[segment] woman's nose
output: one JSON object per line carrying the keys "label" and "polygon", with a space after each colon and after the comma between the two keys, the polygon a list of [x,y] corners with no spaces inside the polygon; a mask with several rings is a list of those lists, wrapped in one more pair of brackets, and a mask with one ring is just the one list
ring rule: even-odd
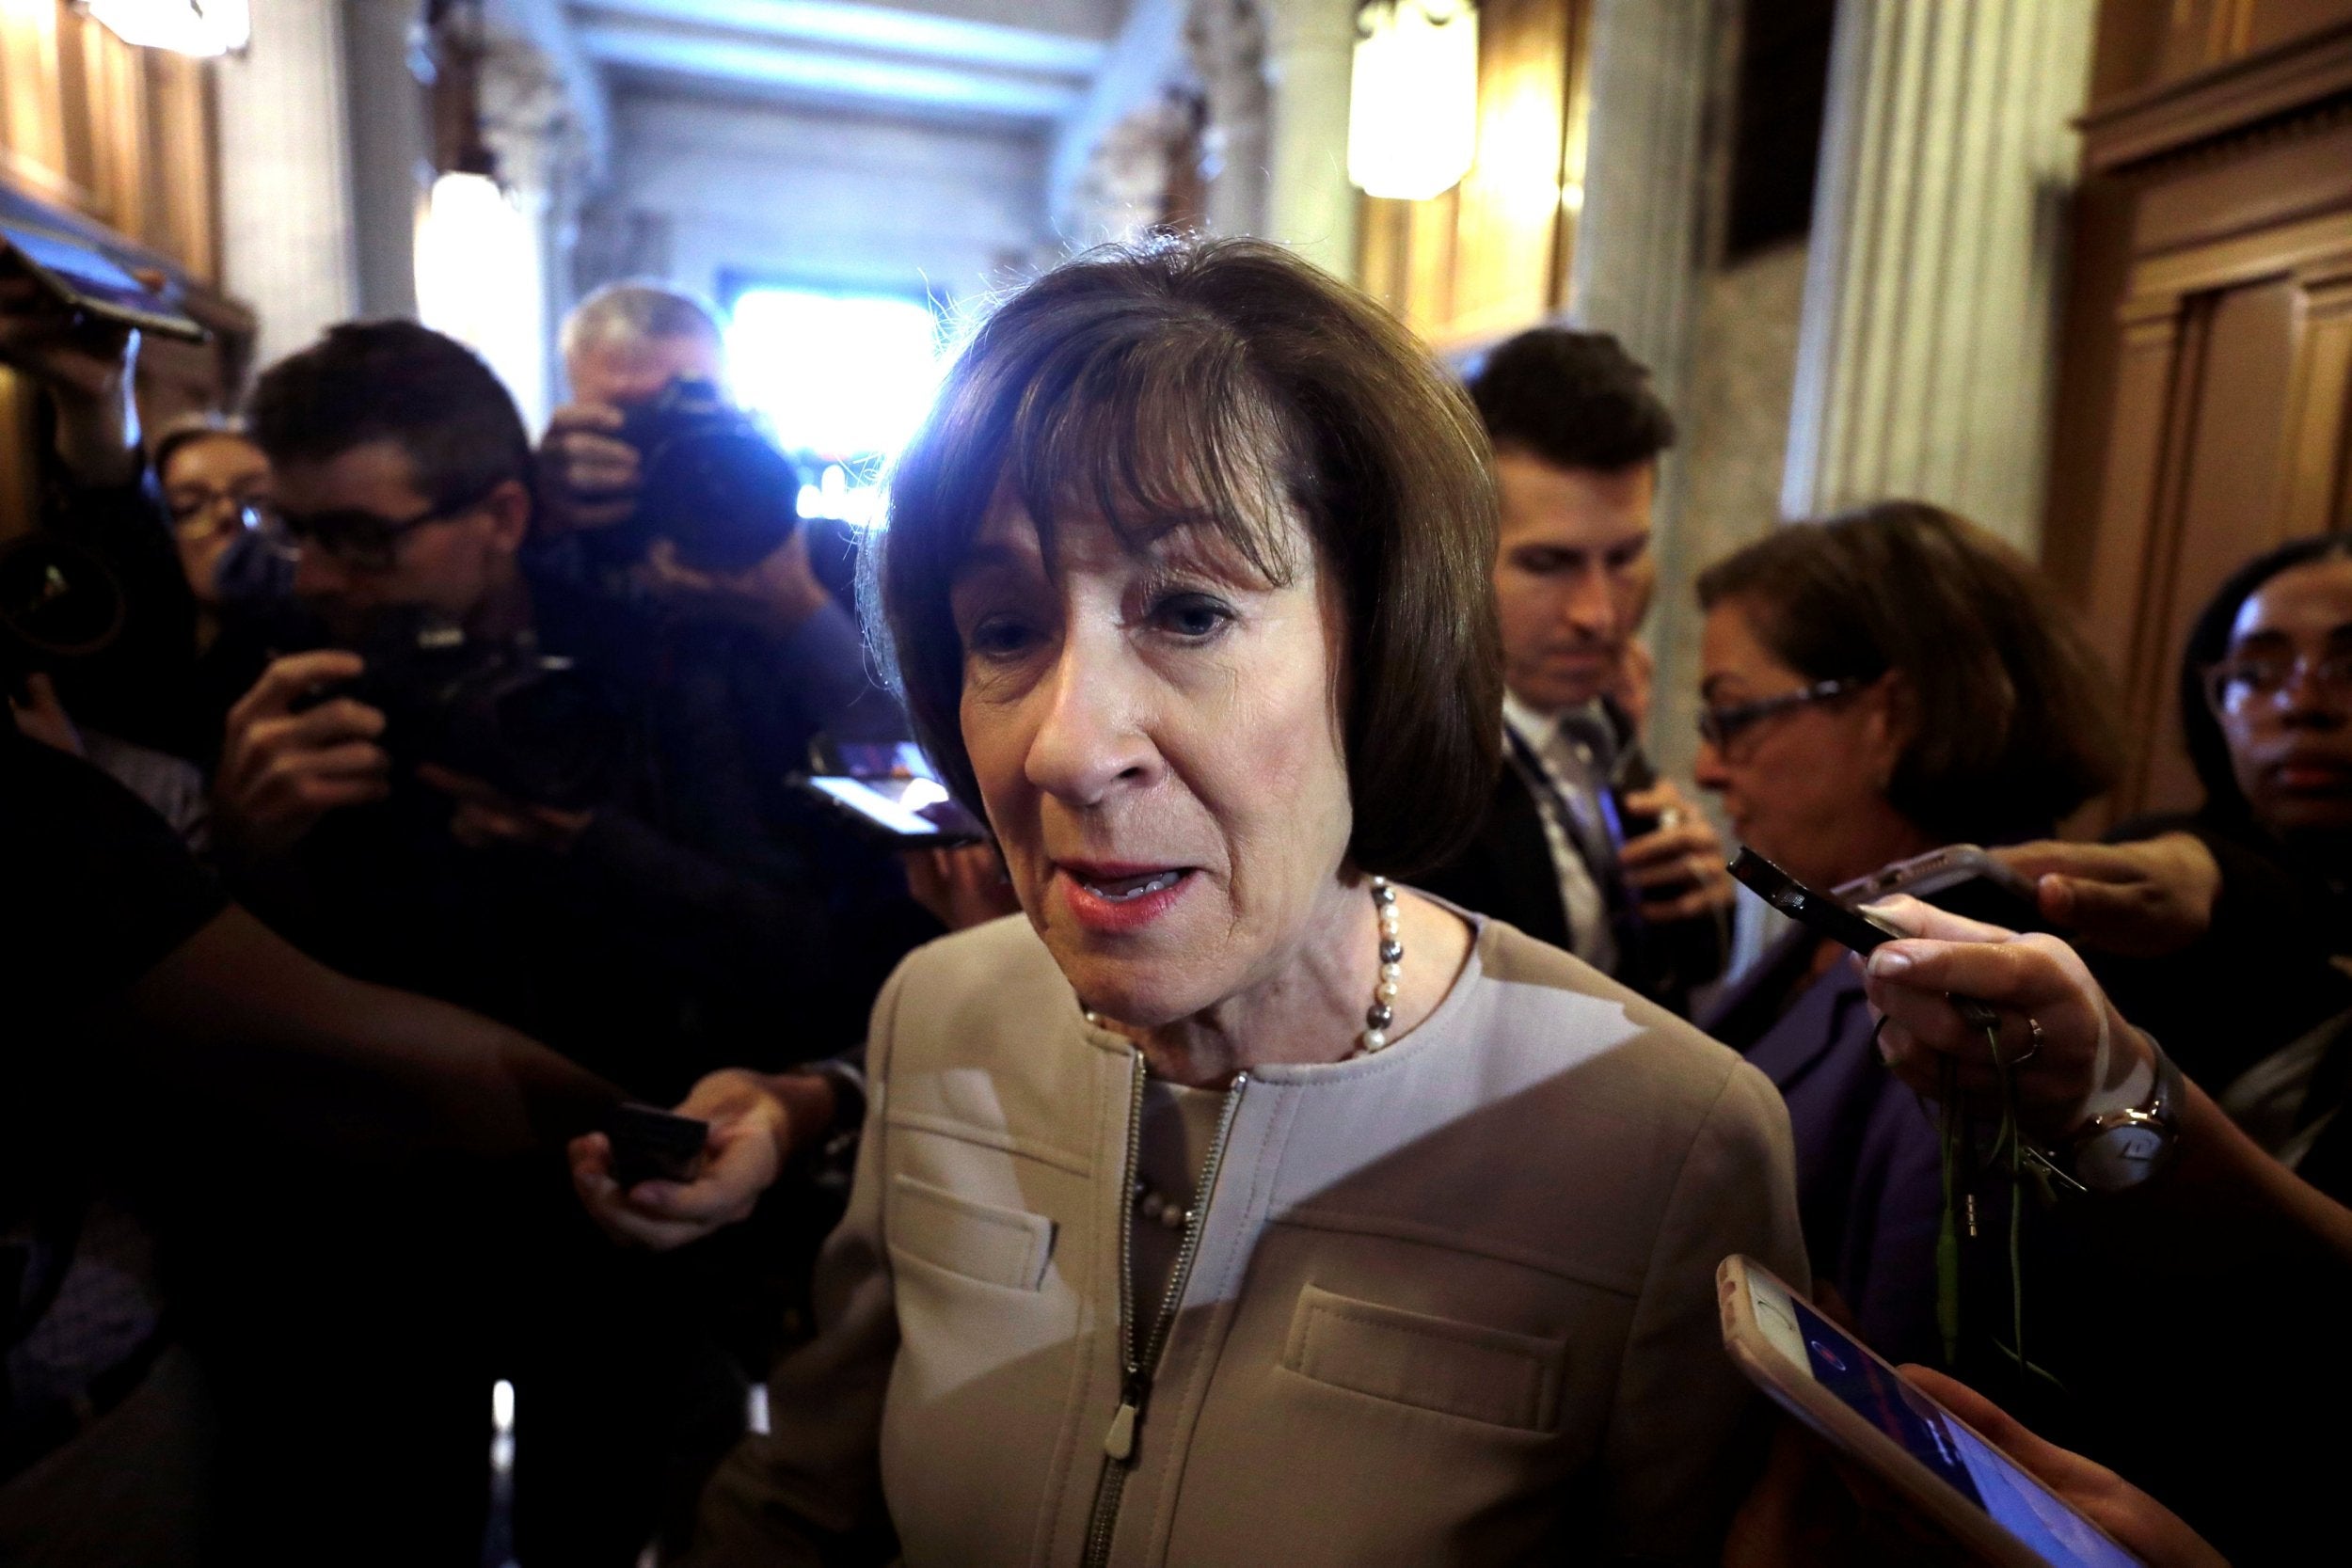
{"label": "woman's nose", "polygon": [[1692,781],[1701,788],[1719,792],[1727,785],[1730,778],[1720,749],[1712,740],[1702,739],[1693,763]]}
{"label": "woman's nose", "polygon": [[1093,805],[1124,784],[1148,783],[1156,772],[1159,758],[1141,719],[1133,683],[1115,654],[1094,649],[1074,636],[1068,641],[1052,673],[1031,697],[1042,709],[1028,749],[1025,771],[1031,784],[1073,805]]}

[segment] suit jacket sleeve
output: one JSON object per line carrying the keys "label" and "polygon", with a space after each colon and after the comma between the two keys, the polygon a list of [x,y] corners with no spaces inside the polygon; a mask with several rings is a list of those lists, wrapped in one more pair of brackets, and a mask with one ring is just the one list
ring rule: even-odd
{"label": "suit jacket sleeve", "polygon": [[1618,1378],[1603,1459],[1613,1513],[1613,1550],[1638,1561],[1714,1562],[1728,1518],[1754,1474],[1764,1434],[1759,1400],[1723,1347],[1714,1272],[1724,1258],[1736,1252],[1754,1258],[1801,1291],[1810,1288],[1795,1194],[1793,1146],[1787,1112],[1772,1084],[1752,1066],[1734,1064],[1697,1130],[1674,1182],[1637,1302]]}
{"label": "suit jacket sleeve", "polygon": [[904,980],[901,969],[877,999],[866,1053],[868,1107],[847,1212],[819,1255],[814,1289],[818,1335],[779,1361],[770,1379],[771,1434],[747,1436],[727,1458],[704,1492],[686,1568],[796,1568],[887,1562],[896,1554],[880,1483],[879,1449],[883,1402],[899,1340],[882,1212],[891,1030]]}

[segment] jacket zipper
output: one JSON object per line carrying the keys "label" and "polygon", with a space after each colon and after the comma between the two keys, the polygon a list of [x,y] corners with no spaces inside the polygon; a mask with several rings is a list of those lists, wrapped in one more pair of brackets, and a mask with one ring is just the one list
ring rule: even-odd
{"label": "jacket zipper", "polygon": [[1102,1568],[1107,1560],[1126,1479],[1132,1467],[1137,1425],[1195,1260],[1229,1135],[1249,1076],[1246,1071],[1235,1075],[1196,1187],[1196,1195],[1167,1290],[1147,1338],[1138,1343],[1133,1293],[1133,1220],[1127,1206],[1139,1171],[1146,1067],[1139,1051],[1134,1054],[1124,1169],[1122,1173],[1120,1240],[1119,1327],[1123,1376],[1121,1401],[1104,1440],[1105,1457],[1095,1497],[1083,1561],[1086,1568]]}

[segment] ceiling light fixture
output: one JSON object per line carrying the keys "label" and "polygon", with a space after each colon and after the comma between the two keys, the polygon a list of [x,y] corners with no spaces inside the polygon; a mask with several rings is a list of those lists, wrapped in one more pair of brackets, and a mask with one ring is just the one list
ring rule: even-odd
{"label": "ceiling light fixture", "polygon": [[249,0],[81,0],[85,12],[128,43],[199,57],[216,56],[244,51],[250,40]]}
{"label": "ceiling light fixture", "polygon": [[1375,0],[1359,8],[1354,53],[1347,154],[1347,177],[1360,189],[1373,197],[1414,200],[1434,197],[1456,184],[1469,170],[1476,155],[1478,122],[1478,24],[1472,0]]}

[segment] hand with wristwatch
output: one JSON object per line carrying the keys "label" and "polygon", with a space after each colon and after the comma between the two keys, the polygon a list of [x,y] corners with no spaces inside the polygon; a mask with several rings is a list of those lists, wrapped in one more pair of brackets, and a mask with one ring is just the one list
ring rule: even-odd
{"label": "hand with wristwatch", "polygon": [[[1905,897],[1871,907],[1871,914],[1912,935],[1876,949],[1865,967],[1869,1003],[1883,1016],[1878,1042],[1889,1068],[1927,1097],[1936,1098],[1950,1073],[1973,1104],[2000,1104],[2004,1069],[2012,1081],[2020,1130],[2033,1158],[2061,1189],[2110,1195],[2138,1187],[2167,1168],[2177,1151],[2184,1090],[2180,1073],[2151,1037],[2121,1016],[2073,948],[2047,934],[2018,934],[1964,919]],[[1988,1003],[2000,1022],[1992,1038],[1950,1004],[1955,994]]]}

